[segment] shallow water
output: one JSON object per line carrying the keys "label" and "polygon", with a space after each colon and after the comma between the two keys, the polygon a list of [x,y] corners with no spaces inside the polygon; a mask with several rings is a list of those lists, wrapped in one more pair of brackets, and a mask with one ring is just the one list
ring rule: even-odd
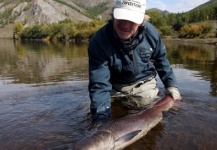
{"label": "shallow water", "polygon": [[[70,149],[74,144],[78,140],[90,132],[90,127],[89,100],[87,88],[88,83],[87,66],[88,61],[86,52],[87,44],[59,43],[29,42],[15,42],[8,40],[0,40],[0,134],[0,149],[9,150],[24,150],[35,149],[42,150],[53,149]],[[217,96],[216,92],[217,72],[217,47],[209,45],[189,45],[173,43],[166,43],[168,51],[168,57],[178,80],[180,91],[182,95],[182,100],[177,102],[177,106],[164,114],[164,120],[155,127],[144,137],[125,149],[127,150],[136,150],[147,149],[151,150],[172,149],[184,150],[201,149],[217,149],[217,145],[216,141],[217,137]],[[113,111],[115,118],[122,116],[122,112],[118,107],[114,106]],[[158,78],[158,82],[160,89],[160,96],[163,92],[163,86]]]}

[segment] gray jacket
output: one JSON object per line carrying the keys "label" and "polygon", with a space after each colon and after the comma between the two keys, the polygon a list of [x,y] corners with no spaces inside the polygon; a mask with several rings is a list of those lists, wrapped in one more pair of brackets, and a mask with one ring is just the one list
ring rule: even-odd
{"label": "gray jacket", "polygon": [[177,87],[177,85],[175,77],[166,55],[166,51],[165,46],[162,41],[156,29],[148,22],[145,23],[144,26],[139,29],[137,36],[133,38],[126,41],[120,41],[116,35],[113,28],[113,22],[111,19],[107,24],[97,31],[90,41],[88,49],[89,61],[89,92],[91,101],[91,105],[90,107],[92,115],[93,120],[106,119],[111,116],[111,111],[110,92],[112,88],[112,84],[126,84],[128,85],[133,84],[139,81],[146,80],[151,77],[155,76],[157,72],[165,87]]}

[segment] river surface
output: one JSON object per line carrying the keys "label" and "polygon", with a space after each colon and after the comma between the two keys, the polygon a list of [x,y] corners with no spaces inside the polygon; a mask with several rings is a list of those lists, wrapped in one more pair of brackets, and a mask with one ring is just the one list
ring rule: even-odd
{"label": "river surface", "polygon": [[[69,149],[81,138],[89,133],[91,123],[89,109],[90,104],[87,87],[88,85],[88,68],[87,43],[80,44],[70,43],[58,43],[21,41],[0,40],[0,150],[38,150]],[[166,42],[165,43],[169,60],[177,78],[180,91],[182,95],[182,100],[178,102],[176,107],[165,113],[164,119],[145,136],[137,142],[126,148],[126,150],[166,150],[170,149],[183,150],[212,150],[217,149],[217,47],[212,45],[203,45],[199,44],[195,45]],[[113,104],[113,118],[121,117],[123,114],[119,108]],[[164,92],[163,85],[158,78],[158,83],[160,90],[160,96]]]}

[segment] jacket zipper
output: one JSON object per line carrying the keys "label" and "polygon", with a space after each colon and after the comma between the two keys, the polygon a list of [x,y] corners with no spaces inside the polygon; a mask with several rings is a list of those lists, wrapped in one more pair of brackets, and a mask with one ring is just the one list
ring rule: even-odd
{"label": "jacket zipper", "polygon": [[136,62],[136,58],[134,54],[132,47],[129,54],[130,54],[130,57],[133,63],[134,72],[134,76],[138,75],[138,68]]}

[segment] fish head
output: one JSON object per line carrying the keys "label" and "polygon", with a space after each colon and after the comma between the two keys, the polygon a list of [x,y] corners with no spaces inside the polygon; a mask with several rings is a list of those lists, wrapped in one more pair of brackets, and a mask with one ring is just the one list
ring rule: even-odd
{"label": "fish head", "polygon": [[97,131],[97,132],[90,136],[88,136],[84,138],[77,143],[75,145],[73,149],[74,150],[110,150],[114,149],[115,145],[115,135],[110,132],[104,131]]}

